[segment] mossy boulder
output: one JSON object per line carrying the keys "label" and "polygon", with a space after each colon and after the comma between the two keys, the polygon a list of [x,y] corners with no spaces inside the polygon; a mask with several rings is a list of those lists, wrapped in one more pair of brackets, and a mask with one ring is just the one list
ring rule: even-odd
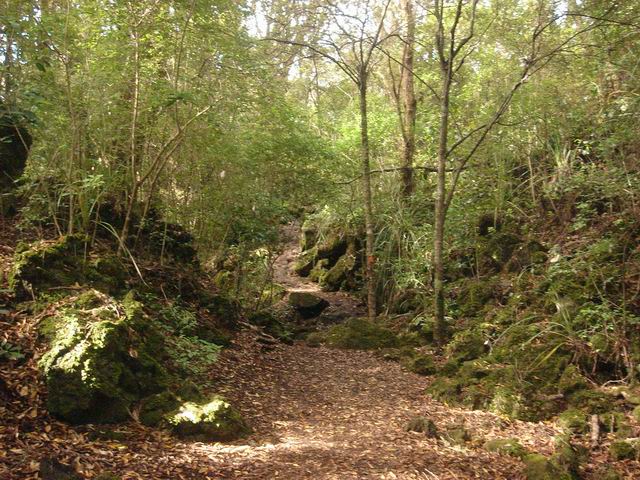
{"label": "mossy boulder", "polygon": [[315,282],[322,283],[324,278],[328,271],[329,259],[324,259],[318,261],[310,272],[308,276],[309,279]]}
{"label": "mossy boulder", "polygon": [[341,257],[346,253],[348,246],[348,241],[345,235],[340,232],[336,231],[327,233],[317,244],[317,255],[318,259],[328,259],[331,265],[335,264],[338,260]]}
{"label": "mossy boulder", "polygon": [[185,403],[166,417],[174,432],[178,437],[209,442],[221,442],[234,440],[249,434],[251,430],[243,419],[239,412],[221,397],[215,397],[204,403],[191,402]]}
{"label": "mossy boulder", "polygon": [[589,429],[586,412],[576,409],[569,409],[558,415],[557,425],[564,430],[573,433],[586,433]]}
{"label": "mossy boulder", "polygon": [[524,457],[523,461],[525,464],[525,473],[527,480],[574,480],[570,474],[561,470],[550,459],[543,455],[539,454],[529,454]]}
{"label": "mossy boulder", "polygon": [[574,364],[570,364],[565,369],[558,382],[558,392],[562,394],[566,395],[588,388],[588,384],[585,378]]}
{"label": "mossy boulder", "polygon": [[141,403],[139,417],[142,424],[149,426],[155,426],[161,423],[167,414],[177,409],[181,403],[178,397],[173,393],[169,391],[165,391],[160,393],[152,395],[144,399]]}
{"label": "mossy boulder", "polygon": [[89,285],[101,291],[111,294],[123,293],[129,273],[126,268],[117,257],[110,255],[90,260],[86,259],[86,237],[79,235],[69,235],[54,241],[42,241],[29,245],[23,244],[18,247],[14,260],[14,264],[9,276],[9,287],[14,290],[17,298],[21,300],[31,298],[31,293],[37,295],[49,289],[77,285]]}
{"label": "mossy boulder", "polygon": [[437,438],[438,432],[436,425],[433,421],[423,416],[415,416],[408,421],[405,430],[411,432],[423,433],[429,438]]}
{"label": "mossy boulder", "polygon": [[497,283],[495,279],[472,279],[464,282],[460,291],[457,297],[458,311],[462,317],[475,317],[482,314],[485,305],[497,295]]}
{"label": "mossy boulder", "polygon": [[288,303],[304,318],[312,318],[318,316],[323,310],[329,306],[329,304],[326,300],[319,296],[310,292],[302,291],[293,291],[289,294]]}
{"label": "mossy boulder", "polygon": [[324,336],[326,343],[333,347],[349,349],[371,350],[387,348],[392,348],[398,346],[398,339],[395,333],[378,322],[372,322],[363,318],[352,318],[341,324],[333,326],[327,330]]}
{"label": "mossy boulder", "polygon": [[95,290],[91,290],[77,297],[76,302],[56,314],[51,323],[57,327],[53,331],[49,349],[39,362],[48,389],[47,406],[51,415],[73,423],[108,423],[121,421],[128,418],[131,405],[141,398],[165,390],[168,380],[167,373],[158,360],[164,356],[162,337],[155,331],[143,313],[141,304],[129,295],[122,303]]}
{"label": "mossy boulder", "polygon": [[350,252],[348,252],[341,256],[332,268],[331,267],[322,278],[321,284],[324,289],[330,291],[336,291],[343,288],[348,279],[349,276],[356,266],[356,258],[354,254]]}
{"label": "mossy boulder", "polygon": [[314,267],[318,258],[318,248],[316,247],[311,248],[311,249],[301,252],[293,266],[293,271],[298,275],[303,277],[307,277],[310,273]]}
{"label": "mossy boulder", "polygon": [[516,438],[506,438],[504,439],[493,439],[485,442],[484,447],[487,451],[493,452],[518,458],[522,458],[527,455],[527,451]]}
{"label": "mossy boulder", "polygon": [[29,298],[31,291],[37,293],[51,287],[69,286],[84,281],[85,265],[83,261],[85,238],[77,235],[70,235],[54,241],[40,241],[30,245],[20,244],[16,250],[13,268],[9,276],[9,287],[14,290],[17,298],[22,299]]}
{"label": "mossy boulder", "polygon": [[624,440],[620,440],[618,441],[614,441],[609,447],[609,454],[614,461],[617,461],[629,459],[637,459],[640,453],[640,444],[638,441]]}
{"label": "mossy boulder", "polygon": [[432,375],[437,372],[437,368],[434,360],[431,355],[419,355],[410,359],[406,362],[408,370],[409,370],[420,375]]}

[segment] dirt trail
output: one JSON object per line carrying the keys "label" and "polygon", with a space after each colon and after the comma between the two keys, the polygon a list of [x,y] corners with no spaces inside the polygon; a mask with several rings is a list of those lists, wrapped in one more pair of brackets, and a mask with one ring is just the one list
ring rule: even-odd
{"label": "dirt trail", "polygon": [[[253,436],[234,445],[194,445],[194,453],[203,461],[205,457],[216,478],[246,479],[523,479],[523,465],[515,459],[486,452],[481,446],[485,438],[519,437],[524,445],[536,451],[550,452],[549,441],[555,432],[551,426],[521,422],[509,422],[489,413],[450,408],[432,400],[423,393],[429,379],[405,371],[396,363],[386,361],[370,353],[313,348],[300,344],[278,347],[273,351],[263,355],[248,333],[238,338],[235,350],[228,351],[220,362],[216,377],[223,393],[239,407],[254,429]],[[452,425],[463,423],[474,437],[465,447],[453,446],[441,440],[429,439],[424,435],[405,431],[406,424],[414,415],[424,415],[432,419],[441,431]]]}
{"label": "dirt trail", "polygon": [[280,233],[283,250],[274,263],[274,281],[290,291],[304,291],[313,293],[329,302],[329,306],[323,313],[323,317],[333,319],[339,319],[366,315],[366,309],[364,303],[348,293],[342,292],[323,292],[318,284],[295,274],[292,270],[294,264],[300,252],[299,240],[300,224],[293,222],[283,226]]}

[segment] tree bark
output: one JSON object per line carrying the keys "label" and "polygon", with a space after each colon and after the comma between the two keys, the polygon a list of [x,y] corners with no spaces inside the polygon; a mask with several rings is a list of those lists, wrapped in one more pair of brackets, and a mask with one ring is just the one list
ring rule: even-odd
{"label": "tree bark", "polygon": [[367,303],[368,318],[373,321],[376,317],[377,313],[375,285],[375,266],[374,243],[372,200],[370,162],[370,154],[368,132],[367,86],[368,80],[368,72],[365,66],[360,69],[359,82],[360,120],[361,150],[361,157],[363,173],[363,187],[365,218],[366,239],[365,241],[366,263]]}
{"label": "tree bark", "polygon": [[415,15],[412,0],[403,0],[403,5],[407,27],[407,34],[403,48],[402,67],[400,81],[400,92],[402,107],[402,131],[403,135],[402,158],[402,194],[405,199],[411,196],[415,190],[413,164],[415,152],[415,131],[417,104],[415,93],[414,76],[415,20]]}
{"label": "tree bark", "polygon": [[448,328],[445,317],[444,276],[444,239],[446,212],[446,166],[448,146],[449,105],[452,70],[449,63],[445,61],[442,66],[442,86],[440,110],[440,128],[438,144],[437,173],[437,182],[435,208],[434,253],[433,261],[434,267],[434,291],[435,335],[436,343],[441,345],[446,342],[448,335]]}

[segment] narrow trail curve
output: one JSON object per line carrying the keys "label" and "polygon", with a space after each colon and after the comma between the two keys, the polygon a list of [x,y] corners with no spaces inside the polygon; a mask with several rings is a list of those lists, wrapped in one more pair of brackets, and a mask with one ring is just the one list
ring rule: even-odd
{"label": "narrow trail curve", "polygon": [[[239,335],[232,348],[223,354],[212,376],[220,391],[240,409],[254,431],[250,437],[230,445],[192,444],[192,453],[214,478],[237,479],[502,479],[523,479],[523,465],[515,459],[486,452],[480,447],[485,438],[518,437],[525,446],[542,453],[550,451],[549,439],[556,433],[549,425],[506,421],[489,413],[451,408],[434,401],[424,393],[429,379],[403,370],[399,364],[386,361],[373,353],[313,348],[301,343],[291,346],[279,345],[265,354],[250,331]],[[423,434],[407,432],[404,427],[414,415],[423,415],[432,419],[440,430],[464,423],[475,438],[467,447],[454,447],[441,440],[429,439]],[[291,240],[277,264],[277,281],[291,290],[305,290],[320,294],[329,301],[343,300],[347,308],[362,308],[349,296],[324,293],[310,282],[291,275],[289,267],[296,255],[295,244]],[[293,225],[288,230],[295,233]]]}
{"label": "narrow trail curve", "polygon": [[364,303],[348,293],[342,292],[328,292],[322,291],[318,284],[308,279],[297,275],[292,271],[293,265],[300,253],[299,238],[300,226],[296,221],[282,226],[280,232],[283,249],[275,261],[273,267],[273,275],[274,281],[282,286],[289,292],[298,291],[311,292],[327,301],[329,306],[323,315],[329,318],[347,318],[367,315]]}

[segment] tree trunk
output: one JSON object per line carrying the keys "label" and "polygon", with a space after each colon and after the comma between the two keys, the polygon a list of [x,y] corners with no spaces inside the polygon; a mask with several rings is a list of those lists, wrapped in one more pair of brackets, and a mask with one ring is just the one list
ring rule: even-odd
{"label": "tree trunk", "polygon": [[444,236],[446,213],[446,178],[445,174],[447,157],[448,141],[449,100],[451,80],[451,69],[447,63],[442,67],[442,89],[440,109],[440,128],[438,145],[436,198],[435,207],[435,222],[433,264],[434,262],[434,291],[435,335],[436,343],[441,345],[446,342],[448,335],[448,328],[445,317],[444,282]]}
{"label": "tree trunk", "polygon": [[363,174],[363,188],[365,216],[366,242],[366,271],[368,319],[373,320],[377,316],[374,270],[375,266],[374,245],[372,199],[370,167],[370,155],[368,133],[367,90],[368,74],[365,67],[360,70],[359,85],[360,115],[361,125],[360,123],[361,144],[361,155]]}
{"label": "tree trunk", "polygon": [[401,173],[402,173],[402,194],[405,199],[411,196],[414,190],[413,162],[415,151],[415,130],[417,106],[414,83],[414,58],[415,36],[415,17],[412,0],[403,0],[403,5],[407,27],[407,34],[403,49],[402,69],[400,80],[400,92],[402,107],[402,118],[403,137]]}

